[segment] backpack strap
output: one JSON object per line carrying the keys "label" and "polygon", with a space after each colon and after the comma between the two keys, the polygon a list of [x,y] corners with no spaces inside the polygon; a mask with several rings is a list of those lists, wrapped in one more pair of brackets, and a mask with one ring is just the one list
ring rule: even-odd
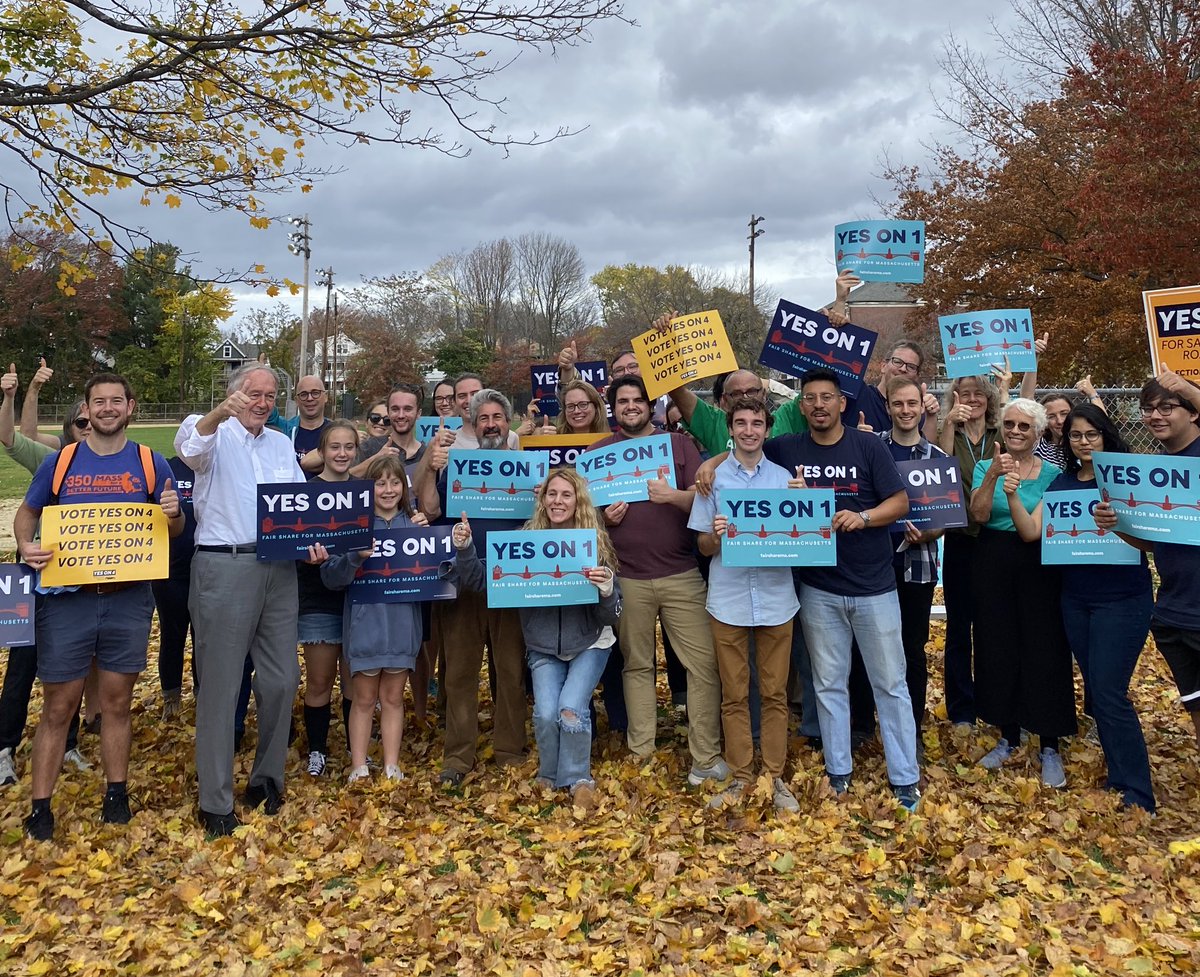
{"label": "backpack strap", "polygon": [[72,442],[60,449],[53,473],[51,487],[51,504],[58,504],[58,497],[65,477],[73,461],[78,448],[78,442]]}
{"label": "backpack strap", "polygon": [[138,443],[138,451],[143,470],[148,501],[152,500],[156,486],[156,475],[152,449],[146,445]]}

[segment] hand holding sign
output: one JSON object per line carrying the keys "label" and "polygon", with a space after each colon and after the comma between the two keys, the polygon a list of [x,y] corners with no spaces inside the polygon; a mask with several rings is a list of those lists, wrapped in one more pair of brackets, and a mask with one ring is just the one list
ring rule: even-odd
{"label": "hand holding sign", "polygon": [[653,321],[652,326],[661,334],[668,334],[670,331],[670,324],[671,320],[678,317],[679,313],[675,310],[671,310],[660,315]]}
{"label": "hand holding sign", "polygon": [[613,571],[606,567],[588,567],[583,570],[585,576],[598,590],[602,590],[613,580],[614,576]]}
{"label": "hand holding sign", "polygon": [[721,538],[726,534],[728,526],[728,517],[723,514],[717,514],[714,518],[712,532],[714,536]]}
{"label": "hand holding sign", "polygon": [[416,511],[410,518],[411,523],[415,526],[420,527],[429,527],[429,521],[427,516],[424,512]]}
{"label": "hand holding sign", "polygon": [[1117,518],[1115,510],[1109,502],[1102,501],[1092,508],[1091,513],[1098,529],[1107,532],[1114,530],[1117,526]]}
{"label": "hand holding sign", "polygon": [[34,570],[39,572],[46,567],[54,555],[52,550],[44,549],[39,541],[33,541],[29,543],[21,544],[18,548],[18,555],[21,561]]}
{"label": "hand holding sign", "polygon": [[923,540],[923,534],[911,521],[905,520],[904,524],[905,528],[904,537],[905,541],[912,545],[920,544]]}
{"label": "hand holding sign", "polygon": [[628,510],[628,503],[624,501],[619,501],[604,508],[604,518],[607,525],[614,527],[620,525]]}
{"label": "hand holding sign", "polygon": [[838,273],[835,284],[836,294],[836,302],[844,304],[847,300],[852,289],[863,283],[854,270],[847,268]]}
{"label": "hand holding sign", "polygon": [[39,388],[49,381],[54,376],[54,371],[47,366],[45,358],[41,357],[39,360],[39,367],[30,382],[30,389],[35,390]]}
{"label": "hand holding sign", "polygon": [[461,513],[461,521],[453,526],[452,539],[455,546],[459,551],[465,551],[472,545],[472,530],[465,511]]}
{"label": "hand holding sign", "polygon": [[18,379],[16,371],[15,362],[9,365],[9,370],[0,379],[0,390],[6,398],[14,394],[18,384]]}
{"label": "hand holding sign", "polygon": [[163,486],[163,490],[160,497],[160,502],[164,515],[169,519],[173,519],[180,515],[181,510],[178,493],[174,488],[171,479],[165,479]]}
{"label": "hand holding sign", "polygon": [[[304,562],[310,565],[319,565],[327,561],[330,555],[324,544],[319,543],[308,545],[307,552],[307,557]],[[371,547],[364,551],[359,551],[360,553],[365,552],[369,558],[371,551]]]}
{"label": "hand holding sign", "polygon": [[994,383],[999,391],[1006,396],[1011,387],[1013,375],[1010,363],[1010,358],[1006,355],[1004,358],[1002,367],[998,364],[992,364],[990,371]]}

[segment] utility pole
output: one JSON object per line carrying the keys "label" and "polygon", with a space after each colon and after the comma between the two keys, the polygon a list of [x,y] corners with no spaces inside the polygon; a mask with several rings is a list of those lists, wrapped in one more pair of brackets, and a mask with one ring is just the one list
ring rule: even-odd
{"label": "utility pole", "polygon": [[755,239],[766,232],[757,228],[758,224],[764,221],[764,217],[752,214],[748,224],[750,231],[748,236],[749,244],[749,297],[752,307],[755,302]]}
{"label": "utility pole", "polygon": [[303,284],[301,342],[297,375],[297,383],[306,373],[309,314],[309,271],[311,255],[311,223],[306,213],[305,217],[292,217],[290,223],[299,229],[290,233],[288,249],[293,255],[303,255]]}
{"label": "utility pole", "polygon": [[[332,366],[332,384],[335,394],[338,388],[338,335],[339,331],[338,322],[338,294],[333,292],[333,341]],[[340,407],[331,407],[331,416],[335,415]],[[344,395],[344,384],[342,392]]]}
{"label": "utility pole", "polygon": [[[330,309],[332,289],[335,274],[332,266],[325,269],[318,269],[317,274],[323,277],[318,277],[317,283],[318,287],[326,287],[326,297],[322,347],[321,378],[323,385],[328,375],[329,357],[329,337]],[[328,398],[326,406],[328,410],[333,399]]]}

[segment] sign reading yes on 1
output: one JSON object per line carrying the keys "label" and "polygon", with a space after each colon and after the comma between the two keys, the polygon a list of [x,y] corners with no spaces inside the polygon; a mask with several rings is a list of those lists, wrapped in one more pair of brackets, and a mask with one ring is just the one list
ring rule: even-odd
{"label": "sign reading yes on 1", "polygon": [[1155,376],[1167,369],[1194,381],[1200,381],[1200,285],[1142,292],[1148,332],[1151,361]]}
{"label": "sign reading yes on 1", "polygon": [[45,506],[40,519],[43,547],[55,555],[40,574],[43,586],[70,586],[167,578],[169,574],[169,556],[167,522],[160,505],[152,503],[105,503],[69,504]]}
{"label": "sign reading yes on 1", "polygon": [[866,220],[843,223],[835,226],[835,254],[837,271],[852,270],[862,281],[882,281],[902,283],[922,283],[924,278],[925,226],[924,221],[890,220]]}
{"label": "sign reading yes on 1", "polygon": [[336,483],[316,479],[310,482],[259,484],[257,513],[258,535],[256,557],[259,561],[307,559],[309,546],[319,543],[332,553],[367,548],[371,540],[374,482],[367,480],[352,480]]}
{"label": "sign reading yes on 1", "polygon": [[1117,518],[1117,530],[1141,539],[1200,546],[1200,458],[1178,456],[1144,455],[1108,452],[1098,452],[1093,455],[1094,470],[1102,499],[1110,502]]}
{"label": "sign reading yes on 1", "polygon": [[953,457],[897,462],[897,468],[904,482],[910,506],[906,519],[922,532],[968,526],[968,521],[958,462],[954,456]]}
{"label": "sign reading yes on 1", "polygon": [[632,345],[648,395],[652,399],[697,379],[736,370],[738,366],[719,313],[714,310],[671,318],[667,331],[661,332],[655,328],[634,338]]}
{"label": "sign reading yes on 1", "polygon": [[766,490],[722,490],[718,492],[718,510],[728,518],[727,531],[721,543],[721,559],[725,566],[756,567],[775,565],[786,566],[836,566],[836,538],[830,526],[835,510],[834,492],[829,489],[770,489]]}
{"label": "sign reading yes on 1", "polygon": [[1037,369],[1031,313],[1028,309],[990,310],[938,317],[939,334],[941,339],[947,376],[953,378],[988,374],[993,365],[1001,365],[1007,356],[1012,372],[1029,372]]}
{"label": "sign reading yes on 1", "polygon": [[442,426],[447,430],[455,431],[462,428],[463,420],[460,416],[454,415],[443,417],[418,417],[416,425],[416,438],[422,442],[429,442],[435,437]]}
{"label": "sign reading yes on 1", "polygon": [[35,644],[34,595],[35,573],[25,564],[0,564],[0,646],[11,648],[29,646]]}
{"label": "sign reading yes on 1", "polygon": [[1142,560],[1140,552],[1119,538],[1115,532],[1102,530],[1097,527],[1091,511],[1101,500],[1099,492],[1094,488],[1077,490],[1047,491],[1043,497],[1043,528],[1041,546],[1041,562],[1046,565],[1137,564]]}
{"label": "sign reading yes on 1", "polygon": [[[539,413],[548,416],[557,416],[561,409],[556,393],[559,376],[559,370],[557,364],[531,366],[531,400],[536,402]],[[598,390],[603,390],[607,385],[607,364],[603,361],[576,362],[575,367],[581,380],[588,383]]]}
{"label": "sign reading yes on 1", "polygon": [[595,530],[522,530],[507,532],[491,532],[487,534],[486,553],[487,601],[489,608],[526,607],[540,605],[594,604],[599,602],[599,591],[584,575],[584,570],[597,565],[597,535]]}
{"label": "sign reading yes on 1", "polygon": [[348,589],[352,603],[401,603],[453,599],[456,595],[456,585],[439,577],[439,571],[442,561],[453,559],[452,526],[438,526],[375,530],[372,555],[358,570]]}
{"label": "sign reading yes on 1", "polygon": [[671,488],[676,488],[675,462],[670,435],[652,435],[645,437],[625,439],[578,455],[575,462],[576,470],[587,479],[593,504],[598,507],[618,502],[649,501],[647,480],[663,478]]}
{"label": "sign reading yes on 1", "polygon": [[849,398],[856,398],[861,391],[868,363],[878,337],[876,332],[850,324],[835,328],[823,314],[780,299],[758,363],[797,378],[813,368],[826,368],[838,373],[842,391]]}
{"label": "sign reading yes on 1", "polygon": [[548,474],[548,459],[545,451],[527,451],[450,449],[447,469],[448,489],[447,507],[450,514],[467,513],[469,518],[528,518],[534,511],[536,489]]}

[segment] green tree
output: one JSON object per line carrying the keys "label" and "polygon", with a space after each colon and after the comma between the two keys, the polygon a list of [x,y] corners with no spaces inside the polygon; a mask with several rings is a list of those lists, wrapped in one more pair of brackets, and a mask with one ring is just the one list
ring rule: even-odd
{"label": "green tree", "polygon": [[481,333],[475,330],[465,330],[456,334],[446,336],[431,348],[434,365],[448,377],[452,378],[464,372],[472,372],[482,375],[486,374],[493,361],[493,353],[485,342]]}
{"label": "green tree", "polygon": [[501,103],[482,87],[523,48],[558,48],[586,41],[592,22],[622,16],[621,0],[483,0],[474,4],[356,0],[239,4],[225,0],[100,0],[84,3],[37,0],[12,0],[0,16],[0,145],[12,155],[0,184],[20,205],[7,208],[25,225],[85,235],[123,248],[145,242],[145,235],[104,208],[104,195],[127,189],[142,203],[178,208],[186,198],[210,210],[236,209],[255,227],[268,227],[263,195],[309,188],[326,171],[308,161],[304,147],[310,138],[434,148],[451,155],[465,155],[469,148],[422,123],[410,125],[411,107],[422,99],[449,112],[447,123],[473,140],[499,145],[543,142],[569,132],[559,127],[548,136],[504,134],[479,111]]}

